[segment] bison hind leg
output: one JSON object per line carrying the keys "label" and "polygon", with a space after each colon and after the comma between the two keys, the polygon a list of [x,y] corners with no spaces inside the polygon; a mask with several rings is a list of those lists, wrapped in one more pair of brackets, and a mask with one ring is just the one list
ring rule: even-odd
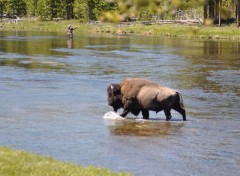
{"label": "bison hind leg", "polygon": [[175,110],[180,113],[182,115],[183,119],[183,121],[186,121],[186,114],[185,109],[181,108],[179,108]]}
{"label": "bison hind leg", "polygon": [[180,113],[183,117],[183,121],[186,121],[186,114],[185,109],[180,106],[176,106],[178,107],[173,107],[173,109]]}
{"label": "bison hind leg", "polygon": [[183,104],[183,100],[181,94],[177,92],[178,98],[177,102],[176,100],[174,107],[173,105],[173,109],[180,113],[183,117],[183,121],[186,121],[186,114],[185,109]]}

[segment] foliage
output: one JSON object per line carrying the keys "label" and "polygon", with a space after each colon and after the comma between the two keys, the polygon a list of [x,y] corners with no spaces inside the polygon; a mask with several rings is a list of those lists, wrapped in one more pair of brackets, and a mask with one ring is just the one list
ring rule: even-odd
{"label": "foliage", "polygon": [[34,17],[32,16],[38,17],[42,20],[52,20],[53,18],[68,19],[74,19],[74,18],[87,20],[91,19],[92,20],[96,20],[101,16],[103,12],[114,9],[116,8],[116,4],[112,2],[108,2],[107,0],[0,0],[0,14],[6,14],[10,17],[19,16],[25,16]]}
{"label": "foliage", "polygon": [[10,17],[19,16],[37,17],[42,20],[65,19],[81,19],[81,21],[99,20],[115,22],[124,21],[131,19],[149,20],[153,17],[157,17],[160,19],[175,19],[179,17],[178,14],[182,11],[188,12],[193,9],[198,13],[194,16],[200,17],[205,20],[209,19],[213,21],[220,18],[225,20],[237,16],[236,11],[240,13],[240,5],[238,10],[236,10],[237,4],[238,1],[234,0],[150,0],[152,1],[146,0],[0,0],[0,14],[6,14]]}
{"label": "foliage", "polygon": [[73,8],[74,6],[74,15],[75,13],[74,17],[77,19],[85,19],[83,20],[88,21],[89,19],[89,15],[88,0],[75,0],[74,3]]}
{"label": "foliage", "polygon": [[46,20],[48,17],[49,8],[48,4],[49,2],[45,0],[38,0],[36,12],[36,15],[40,17],[41,20]]}
{"label": "foliage", "polygon": [[[13,23],[3,25],[0,30],[18,30],[41,31],[50,31],[54,32],[63,33],[62,35],[66,35],[66,29],[69,23],[78,29],[74,31],[74,35],[77,36],[83,32],[90,32],[94,34],[96,32],[117,34],[117,35],[121,34],[132,35],[136,34],[139,35],[151,35],[169,37],[197,38],[204,39],[221,39],[240,40],[240,30],[232,25],[230,26],[225,26],[220,28],[216,27],[212,27],[199,25],[195,25],[191,26],[178,24],[173,24],[157,25],[159,24],[151,25],[145,25],[140,22],[137,22],[132,25],[132,23],[121,23],[117,25],[109,23],[98,23],[94,24],[90,23],[79,23],[79,20],[72,20],[50,21],[29,21],[25,20],[27,21],[22,21],[17,24]],[[40,49],[37,47],[33,47],[32,49],[27,51],[28,52]],[[47,42],[41,45],[46,46],[52,44]],[[15,45],[11,45],[14,49]],[[29,48],[27,47],[21,47],[22,48]]]}
{"label": "foliage", "polygon": [[97,175],[102,176],[127,176],[131,174],[125,173],[115,173],[106,169],[102,169],[95,167],[91,166],[87,167],[84,167],[69,163],[57,161],[50,157],[44,157],[22,151],[18,151],[14,150],[4,147],[0,147],[0,175],[9,176],[15,176],[19,175],[30,176],[43,176],[47,175],[56,176],[78,176],[82,175],[89,176],[93,176]]}
{"label": "foliage", "polygon": [[204,0],[150,0],[152,1],[146,0],[114,0],[114,2],[116,2],[118,6],[118,12],[112,13],[112,17],[109,13],[105,14],[105,19],[111,19],[109,20],[121,17],[120,18],[120,20],[124,21],[125,20],[129,17],[141,17],[146,18],[147,16],[150,17],[154,15],[164,16],[168,15],[172,16],[180,9],[194,8],[198,8],[198,7],[203,5]]}
{"label": "foliage", "polygon": [[28,0],[27,2],[26,0],[27,14],[30,16],[36,16],[37,14],[36,15],[36,10],[38,6],[37,5],[38,0]]}
{"label": "foliage", "polygon": [[22,16],[26,14],[26,2],[23,0],[0,0],[0,14],[5,14],[9,16],[12,16],[17,14],[21,14]]}

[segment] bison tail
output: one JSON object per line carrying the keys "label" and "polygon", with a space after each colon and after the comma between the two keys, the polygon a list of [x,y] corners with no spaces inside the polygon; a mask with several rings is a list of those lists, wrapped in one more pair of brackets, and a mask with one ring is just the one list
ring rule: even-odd
{"label": "bison tail", "polygon": [[186,114],[185,109],[183,103],[183,99],[180,93],[178,91],[177,93],[179,101],[178,102],[178,106],[181,106],[175,109],[175,110],[182,114],[184,122],[186,119]]}
{"label": "bison tail", "polygon": [[184,107],[182,95],[178,92],[177,93],[179,99],[179,103],[181,107],[181,108],[186,109]]}

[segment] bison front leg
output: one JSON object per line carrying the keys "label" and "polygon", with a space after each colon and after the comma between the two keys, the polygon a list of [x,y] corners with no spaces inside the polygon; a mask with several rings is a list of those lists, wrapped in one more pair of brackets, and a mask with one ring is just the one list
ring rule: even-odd
{"label": "bison front leg", "polygon": [[130,112],[127,110],[123,110],[122,114],[119,116],[126,117],[126,115]]}
{"label": "bison front leg", "polygon": [[124,117],[130,112],[131,101],[126,99],[124,99],[123,104],[124,104],[123,108],[123,112],[122,112],[121,116]]}
{"label": "bison front leg", "polygon": [[170,120],[172,116],[171,115],[171,111],[170,113],[171,109],[165,109],[164,112],[166,117],[166,121],[169,121]]}
{"label": "bison front leg", "polygon": [[144,109],[145,110],[142,110],[143,119],[149,119],[149,111]]}

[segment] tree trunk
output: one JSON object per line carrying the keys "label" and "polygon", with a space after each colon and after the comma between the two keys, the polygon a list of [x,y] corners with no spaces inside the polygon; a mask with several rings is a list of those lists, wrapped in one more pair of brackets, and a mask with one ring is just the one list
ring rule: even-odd
{"label": "tree trunk", "polygon": [[236,14],[237,18],[236,16],[237,22],[237,27],[239,27],[240,25],[240,0],[237,0],[236,8],[237,6],[236,10]]}
{"label": "tree trunk", "polygon": [[222,0],[217,0],[216,3],[217,8],[218,10],[217,9],[218,22],[218,26],[221,27],[221,10],[222,4]]}
{"label": "tree trunk", "polygon": [[205,24],[206,20],[208,17],[208,13],[207,9],[208,7],[208,3],[205,1],[203,9],[203,13],[205,13],[203,15],[204,19],[203,20],[203,24]]}
{"label": "tree trunk", "polygon": [[213,19],[215,16],[215,10],[214,12],[215,8],[214,10],[215,3],[214,0],[209,0],[209,18]]}

